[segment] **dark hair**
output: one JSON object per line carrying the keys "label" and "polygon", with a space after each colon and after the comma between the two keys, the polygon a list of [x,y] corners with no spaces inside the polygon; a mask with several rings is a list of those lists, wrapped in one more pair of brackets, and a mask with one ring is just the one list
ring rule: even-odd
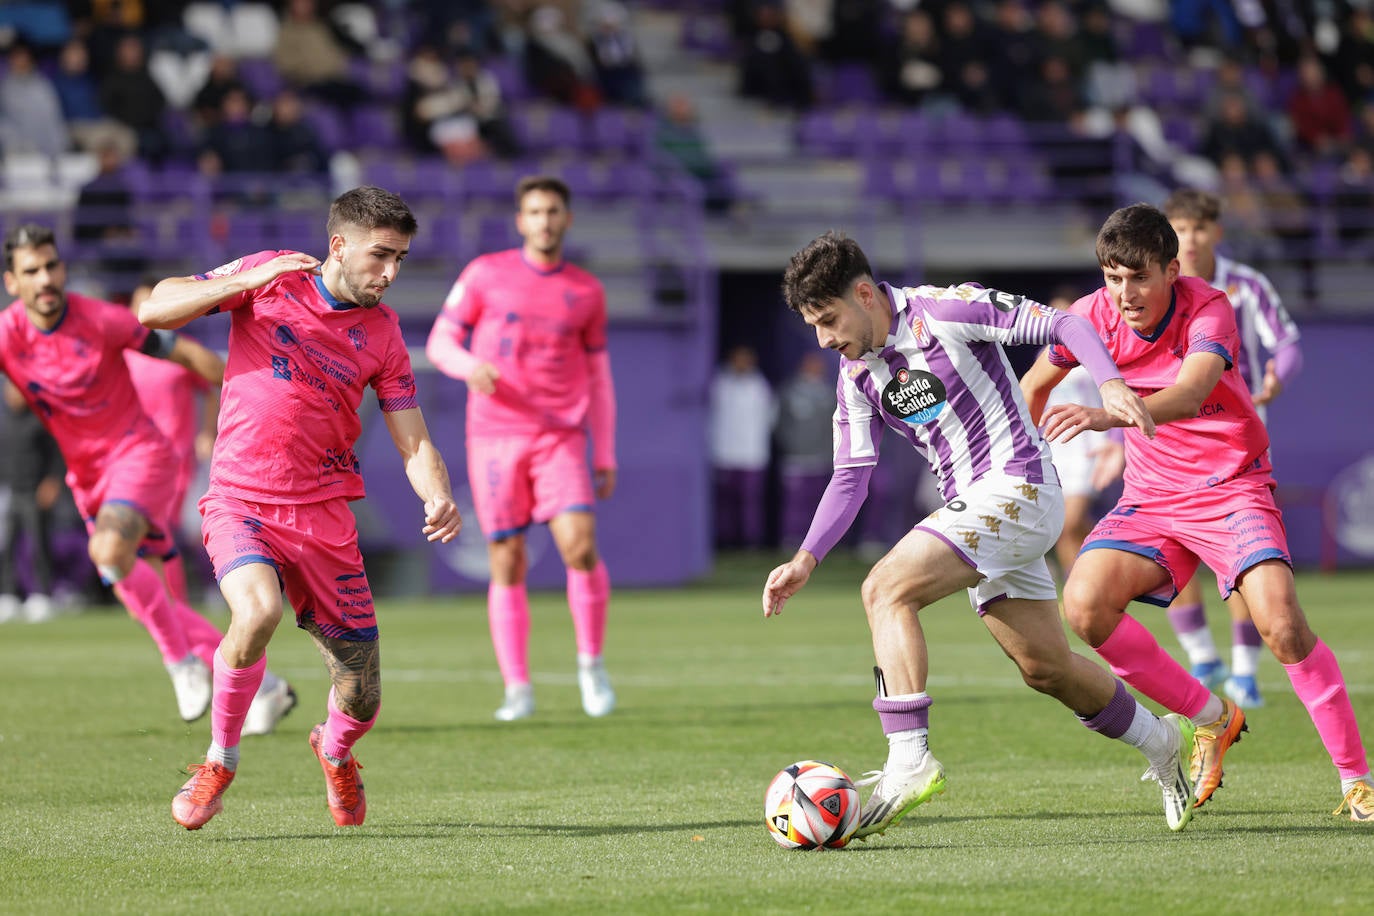
{"label": "dark hair", "polygon": [[331,237],[341,232],[343,226],[352,225],[367,230],[382,228],[392,229],[413,238],[419,229],[416,218],[401,197],[387,190],[372,186],[362,186],[350,190],[340,195],[331,205],[327,223],[327,232]]}
{"label": "dark hair", "polygon": [[1177,257],[1179,248],[1177,235],[1162,211],[1148,204],[1138,203],[1117,210],[1108,218],[1099,231],[1096,241],[1096,254],[1101,267],[1124,267],[1134,270],[1144,269],[1156,262],[1165,267]]}
{"label": "dark hair", "polygon": [[817,238],[793,255],[784,273],[782,289],[784,299],[789,309],[800,312],[807,307],[815,307],[845,295],[856,279],[873,276],[868,260],[858,243],[840,233],[830,231]]}
{"label": "dark hair", "polygon": [[8,272],[14,268],[13,253],[17,248],[35,248],[47,245],[57,246],[54,231],[49,227],[34,223],[24,223],[13,228],[5,236],[4,248],[5,268]]}
{"label": "dark hair", "polygon": [[1199,189],[1183,188],[1175,191],[1164,201],[1162,208],[1169,220],[1188,219],[1204,222],[1218,222],[1221,214],[1221,201],[1218,195]]}
{"label": "dark hair", "polygon": [[565,207],[571,208],[571,192],[567,184],[557,177],[546,175],[530,175],[522,178],[517,182],[514,193],[516,209],[520,209],[527,193],[534,191],[545,191],[557,194],[562,198]]}

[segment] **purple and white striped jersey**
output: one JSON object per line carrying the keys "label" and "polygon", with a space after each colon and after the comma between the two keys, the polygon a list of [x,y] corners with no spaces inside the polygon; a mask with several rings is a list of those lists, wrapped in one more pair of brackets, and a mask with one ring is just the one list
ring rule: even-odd
{"label": "purple and white striped jersey", "polygon": [[1297,326],[1286,310],[1270,281],[1256,269],[1217,254],[1211,286],[1225,292],[1233,307],[1240,336],[1240,352],[1236,360],[1247,387],[1252,393],[1258,393],[1263,384],[1265,359],[1282,348],[1295,344],[1300,336]]}
{"label": "purple and white striped jersey", "polygon": [[1033,423],[1003,345],[1046,345],[1055,339],[1051,329],[1057,310],[1017,295],[967,284],[946,288],[931,286],[896,288],[880,282],[894,313],[885,344],[855,360],[842,359],[837,388],[834,467],[875,466],[884,423],[897,431],[922,453],[937,474],[942,497],[948,502],[989,473],[1007,475],[1035,483],[1059,483],[1048,447]]}

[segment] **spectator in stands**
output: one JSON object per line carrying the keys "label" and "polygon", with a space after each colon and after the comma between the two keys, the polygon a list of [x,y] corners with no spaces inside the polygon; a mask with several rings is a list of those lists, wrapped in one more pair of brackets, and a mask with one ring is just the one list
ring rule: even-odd
{"label": "spectator in stands", "polygon": [[277,154],[274,138],[265,125],[256,122],[253,117],[253,105],[245,90],[235,89],[226,93],[222,102],[219,120],[205,132],[203,144],[197,159],[198,165],[203,174],[214,177],[226,173],[270,173],[277,167]]}
{"label": "spectator in stands", "polygon": [[1231,0],[1172,0],[1169,4],[1174,32],[1186,47],[1209,46],[1234,49],[1240,47],[1243,37],[1242,27]]}
{"label": "spectator in stands", "polygon": [[273,159],[273,170],[282,174],[322,174],[329,170],[329,154],[313,126],[304,119],[304,107],[301,97],[293,89],[283,89],[273,100],[266,130],[272,139]]}
{"label": "spectator in stands", "polygon": [[796,372],[779,393],[776,442],[781,480],[781,510],[780,533],[785,543],[800,543],[807,533],[813,509],[819,502],[831,476],[833,456],[832,417],[836,408],[835,371],[821,352],[808,351],[800,362]]}
{"label": "spectator in stands", "polygon": [[1353,135],[1353,124],[1349,106],[1343,93],[1337,84],[1329,79],[1321,59],[1315,53],[1307,53],[1299,60],[1297,66],[1297,84],[1287,102],[1287,112],[1293,127],[1295,140],[1300,149],[1323,158],[1336,159],[1345,154]]}
{"label": "spectator in stands", "polygon": [[588,40],[588,46],[602,96],[610,104],[641,108],[648,104],[644,70],[637,41],[631,28],[627,11],[621,3],[604,0],[594,9],[592,33]]}
{"label": "spectator in stands", "polygon": [[455,63],[456,85],[464,97],[466,108],[476,120],[480,137],[487,150],[499,158],[510,159],[520,155],[520,145],[506,112],[502,89],[499,81],[474,49],[461,49],[457,52]]}
{"label": "spectator in stands", "polygon": [[1023,87],[1036,78],[1039,62],[1036,45],[1033,37],[1029,15],[1021,0],[997,0],[994,10],[994,17],[989,29],[988,47],[995,47],[998,53],[987,56],[993,86],[1004,110],[1013,111],[1019,107]]}
{"label": "spectator in stands", "polygon": [[1222,209],[1226,214],[1228,248],[1236,257],[1247,260],[1267,260],[1281,254],[1270,230],[1263,202],[1252,181],[1248,164],[1244,156],[1236,151],[1223,156],[1219,166],[1218,194],[1222,201]]}
{"label": "spectator in stands", "polygon": [[664,104],[662,115],[655,124],[653,139],[654,147],[679,165],[702,184],[705,206],[711,213],[724,213],[732,207],[735,196],[729,173],[712,153],[706,140],[700,129],[695,104],[687,94],[679,92],[670,95]]}
{"label": "spectator in stands", "polygon": [[1069,62],[1061,56],[1049,56],[1040,61],[1039,79],[1030,82],[1023,87],[1020,97],[1019,113],[1026,121],[1055,123],[1072,127],[1080,121],[1087,107],[1087,99],[1080,83],[1074,76]]}
{"label": "spectator in stands", "polygon": [[1075,19],[1068,9],[1059,0],[1048,0],[1039,6],[1036,12],[1033,39],[1037,48],[1037,55],[1041,60],[1056,57],[1063,59],[1074,81],[1084,80],[1087,68],[1087,58],[1085,46],[1079,36]]}
{"label": "spectator in stands", "polygon": [[350,75],[350,48],[337,31],[318,12],[316,0],[287,0],[273,55],[273,61],[279,73],[288,84],[302,92],[345,110],[366,101],[366,92]]}
{"label": "spectator in stands", "polygon": [[1333,58],[1333,72],[1351,105],[1357,105],[1374,102],[1374,10],[1351,4],[1344,23],[1338,32],[1338,43]]}
{"label": "spectator in stands", "polygon": [[980,23],[969,4],[957,0],[945,6],[942,20],[943,34],[940,40],[943,87],[966,113],[983,115],[1003,110],[1003,102],[994,80],[994,71],[989,65],[989,58],[994,56],[985,53],[990,32]]}
{"label": "spectator in stands", "polygon": [[1367,146],[1355,145],[1350,151],[1341,167],[1333,197],[1339,238],[1345,243],[1368,238],[1374,234],[1374,152]]}
{"label": "spectator in stands", "polygon": [[833,0],[830,6],[830,19],[828,33],[818,49],[826,59],[836,61],[868,61],[874,36],[883,33],[885,26],[886,3],[881,0]]}
{"label": "spectator in stands", "polygon": [[1085,87],[1089,103],[1097,107],[1113,110],[1133,104],[1138,96],[1134,70],[1131,64],[1122,60],[1113,30],[1114,24],[1110,11],[1102,6],[1092,5],[1082,12],[1078,39],[1086,68]]}
{"label": "spectator in stands", "polygon": [[69,137],[59,97],[50,79],[39,70],[33,49],[24,41],[16,39],[10,46],[7,56],[8,71],[0,78],[0,148],[6,156],[18,153],[35,153],[53,158],[69,148]]}
{"label": "spectator in stands", "polygon": [[750,346],[738,345],[732,348],[725,364],[719,368],[712,383],[710,395],[710,440],[713,472],[716,542],[718,547],[756,549],[763,546],[766,534],[766,484],[776,406],[771,387],[758,368],[756,352]]}
{"label": "spectator in stands", "polygon": [[809,108],[815,99],[811,63],[802,53],[788,33],[782,12],[776,5],[764,2],[754,10],[754,32],[740,60],[740,90],[742,95],[764,101],[777,106],[799,109]]}
{"label": "spectator in stands", "polygon": [[172,145],[163,128],[163,118],[167,105],[161,90],[148,72],[143,41],[137,34],[129,33],[119,39],[116,45],[113,67],[100,81],[100,103],[108,115],[134,131],[139,155],[152,162],[162,162],[172,151]]}
{"label": "spectator in stands", "polygon": [[1277,156],[1267,152],[1259,152],[1251,157],[1252,180],[1264,209],[1270,230],[1283,241],[1300,243],[1297,248],[1289,251],[1290,255],[1302,256],[1305,252],[1303,244],[1311,241],[1314,230],[1312,209],[1303,194],[1291,180]]}
{"label": "spectator in stands", "polygon": [[435,45],[422,44],[412,51],[407,69],[407,84],[402,104],[405,135],[414,149],[423,153],[439,152],[452,163],[459,164],[479,158],[489,151],[503,158],[510,158],[518,153],[518,143],[504,111],[499,82],[472,51],[460,52],[455,69],[451,71]]}
{"label": "spectator in stands", "polygon": [[1247,97],[1237,92],[1228,92],[1219,97],[1216,113],[1206,126],[1201,144],[1201,152],[1218,165],[1227,154],[1237,153],[1243,157],[1248,165],[1252,165],[1256,155],[1263,153],[1271,156],[1281,163],[1286,162],[1286,158],[1272,130],[1264,119],[1250,110]]}
{"label": "spectator in stands", "polygon": [[90,68],[90,58],[86,44],[81,38],[73,37],[61,49],[52,82],[61,103],[62,114],[66,121],[69,134],[77,147],[94,153],[108,141],[118,143],[127,158],[135,153],[138,141],[132,130],[107,116],[100,103],[98,86]]}
{"label": "spectator in stands", "polygon": [[[60,606],[54,603],[53,510],[62,492],[65,466],[55,441],[28,407],[22,395],[10,380],[0,380],[6,412],[4,448],[0,450],[0,487],[8,496],[0,502],[0,624],[23,618],[32,623],[48,621],[58,612]],[[28,592],[20,601],[19,563],[21,542],[27,549]]]}
{"label": "spectator in stands", "polygon": [[526,83],[539,93],[561,104],[587,111],[596,109],[602,102],[595,65],[581,37],[576,34],[560,8],[552,5],[536,7],[529,17],[523,60]]}
{"label": "spectator in stands", "polygon": [[228,54],[220,53],[212,58],[210,71],[206,81],[196,94],[192,102],[192,110],[198,129],[205,130],[219,121],[224,98],[231,91],[237,90],[246,92],[251,95],[240,75],[237,60]]}
{"label": "spectator in stands", "polygon": [[880,84],[888,97],[908,107],[920,107],[929,102],[937,102],[942,98],[947,74],[945,68],[951,64],[943,54],[933,20],[928,11],[918,8],[906,13],[901,20],[900,32],[883,57],[879,67]]}
{"label": "spectator in stands", "polygon": [[76,241],[98,249],[91,257],[103,272],[133,278],[145,268],[146,260],[134,223],[134,195],[128,171],[129,151],[118,141],[112,138],[105,141],[96,151],[98,166],[97,174],[80,189],[75,207],[73,235]]}

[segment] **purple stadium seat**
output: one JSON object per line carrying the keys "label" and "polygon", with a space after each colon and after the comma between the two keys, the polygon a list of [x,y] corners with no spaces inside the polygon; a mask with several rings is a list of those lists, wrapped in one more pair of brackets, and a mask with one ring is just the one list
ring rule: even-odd
{"label": "purple stadium seat", "polygon": [[488,253],[514,247],[520,244],[520,239],[515,229],[512,218],[507,215],[481,217],[478,228],[477,253]]}
{"label": "purple stadium seat", "polygon": [[828,68],[822,68],[817,72],[821,102],[836,105],[876,104],[882,101],[882,93],[871,66],[861,63],[843,62]]}
{"label": "purple stadium seat", "polygon": [[347,148],[353,145],[347,128],[340,114],[331,106],[313,100],[306,103],[302,117],[315,131],[322,145],[329,150],[337,150]]}
{"label": "purple stadium seat", "polygon": [[439,209],[419,209],[416,213],[420,231],[413,240],[410,252],[412,258],[430,259],[447,261],[456,265],[463,260],[461,222],[460,214],[451,208]]}
{"label": "purple stadium seat", "polygon": [[653,119],[643,111],[616,107],[605,107],[596,111],[586,132],[587,145],[590,152],[634,157],[643,156],[649,147]]}
{"label": "purple stadium seat", "polygon": [[395,106],[385,105],[365,105],[354,109],[349,116],[352,143],[350,147],[390,151],[401,150],[405,144]]}
{"label": "purple stadium seat", "polygon": [[245,58],[238,59],[238,76],[253,97],[258,100],[269,101],[279,93],[285,84],[274,63],[270,58]]}

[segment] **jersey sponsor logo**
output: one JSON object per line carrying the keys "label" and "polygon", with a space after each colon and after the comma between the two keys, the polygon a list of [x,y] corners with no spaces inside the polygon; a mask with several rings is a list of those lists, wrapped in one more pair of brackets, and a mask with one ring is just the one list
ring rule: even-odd
{"label": "jersey sponsor logo", "polygon": [[947,402],[947,394],[943,381],[928,371],[903,368],[898,370],[890,382],[884,388],[881,397],[882,406],[887,413],[912,425],[929,423],[942,412]]}
{"label": "jersey sponsor logo", "polygon": [[273,331],[273,336],[277,343],[285,349],[289,350],[294,349],[299,346],[299,339],[296,333],[288,324],[283,323],[276,326]]}
{"label": "jersey sponsor logo", "polygon": [[1011,294],[1000,290],[989,290],[989,298],[993,305],[998,309],[1005,312],[1009,312],[1014,310],[1020,306],[1024,300],[1024,296]]}
{"label": "jersey sponsor logo", "polygon": [[302,351],[326,376],[346,386],[354,385],[359,375],[359,367],[354,361],[336,352],[326,345],[312,339],[307,339],[301,342]]}
{"label": "jersey sponsor logo", "polygon": [[321,486],[328,486],[340,483],[344,480],[340,475],[345,474],[356,475],[360,473],[360,463],[354,451],[350,448],[341,450],[327,449],[318,466],[318,481]]}
{"label": "jersey sponsor logo", "polygon": [[237,273],[241,267],[243,259],[239,258],[215,268],[206,275],[207,279],[229,276]]}

